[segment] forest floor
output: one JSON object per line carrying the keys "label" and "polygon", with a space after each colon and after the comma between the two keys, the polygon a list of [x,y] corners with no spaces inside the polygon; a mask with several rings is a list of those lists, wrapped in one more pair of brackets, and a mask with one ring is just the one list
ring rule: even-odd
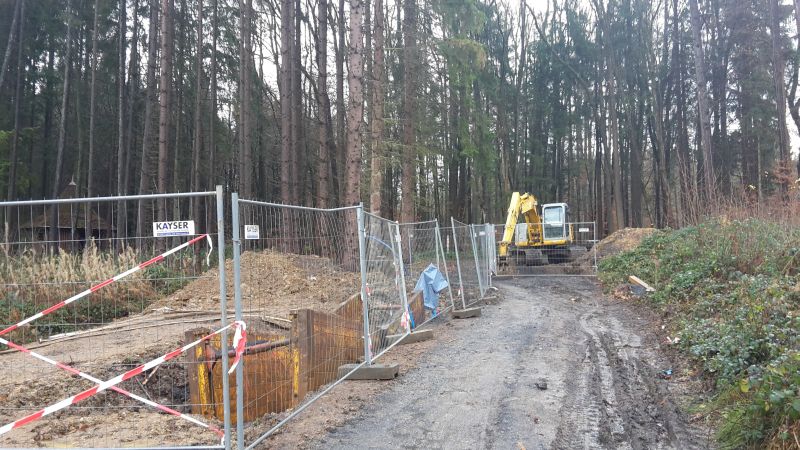
{"label": "forest floor", "polygon": [[595,279],[580,277],[530,277],[497,282],[503,301],[484,306],[482,318],[435,324],[435,340],[403,347],[399,352],[389,352],[386,362],[401,363],[401,377],[389,382],[345,382],[265,442],[262,448],[496,448],[508,449],[572,448],[712,448],[711,433],[685,413],[702,387],[695,379],[665,377],[662,371],[671,369],[679,374],[679,364],[661,335],[655,318],[626,302],[604,296]]}

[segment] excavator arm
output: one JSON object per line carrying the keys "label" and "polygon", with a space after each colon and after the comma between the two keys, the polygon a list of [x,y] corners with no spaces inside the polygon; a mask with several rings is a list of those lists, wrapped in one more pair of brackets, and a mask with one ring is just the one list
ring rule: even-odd
{"label": "excavator arm", "polygon": [[508,256],[508,248],[513,242],[516,227],[520,214],[528,225],[528,241],[537,241],[541,235],[541,220],[536,208],[538,205],[538,200],[532,194],[526,193],[521,195],[519,192],[512,193],[502,240],[499,246],[499,257],[504,258]]}

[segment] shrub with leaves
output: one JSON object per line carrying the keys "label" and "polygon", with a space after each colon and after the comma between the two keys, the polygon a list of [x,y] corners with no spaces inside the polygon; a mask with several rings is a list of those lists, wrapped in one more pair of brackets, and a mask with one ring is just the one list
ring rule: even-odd
{"label": "shrub with leaves", "polygon": [[760,220],[750,219],[741,221],[715,221],[688,228],[658,232],[643,241],[637,249],[604,260],[600,265],[600,277],[606,286],[616,286],[634,274],[653,284],[656,290],[649,298],[669,316],[669,334],[681,337],[677,347],[697,363],[719,392],[714,406],[722,407],[719,441],[723,447],[800,447],[799,421],[800,407],[800,278],[800,229]]}

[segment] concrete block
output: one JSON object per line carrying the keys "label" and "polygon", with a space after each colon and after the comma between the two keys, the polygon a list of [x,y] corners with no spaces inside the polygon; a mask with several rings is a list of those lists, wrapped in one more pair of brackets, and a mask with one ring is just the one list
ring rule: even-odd
{"label": "concrete block", "polygon": [[[357,370],[347,377],[347,380],[390,380],[396,378],[399,374],[399,365],[395,364],[388,365],[378,364],[374,364],[370,365],[365,365]],[[358,364],[347,364],[339,367],[338,372],[338,377],[341,378],[358,366]]]}
{"label": "concrete block", "polygon": [[469,308],[461,310],[453,310],[452,313],[453,317],[457,319],[461,319],[472,318],[481,316],[481,308],[477,307],[478,308]]}
{"label": "concrete block", "polygon": [[[425,341],[427,340],[434,339],[433,330],[422,330],[418,331],[415,331],[405,336],[397,345],[402,345]],[[387,336],[387,340],[391,341],[402,338],[402,335],[391,335]]]}

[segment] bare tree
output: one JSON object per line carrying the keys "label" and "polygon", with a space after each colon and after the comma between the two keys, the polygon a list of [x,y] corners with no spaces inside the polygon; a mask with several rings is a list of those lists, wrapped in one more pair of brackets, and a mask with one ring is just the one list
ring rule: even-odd
{"label": "bare tree", "polygon": [[416,46],[416,0],[403,0],[403,86],[402,109],[403,113],[402,122],[402,177],[401,222],[414,222],[414,211],[416,175],[416,157],[415,104],[416,92],[415,73],[417,69],[416,56],[419,50]]}
{"label": "bare tree", "polygon": [[[161,25],[160,29],[161,39],[159,98],[160,117],[159,122],[158,178],[158,191],[164,193],[168,189],[169,143],[170,99],[173,50],[172,27],[172,11],[173,5],[171,0],[161,0]],[[166,214],[164,202],[159,202],[159,220],[165,220]]]}
{"label": "bare tree", "polygon": [[25,68],[23,54],[24,22],[24,6],[20,0],[17,5],[19,20],[17,34],[17,64],[16,89],[14,103],[14,135],[10,160],[8,188],[7,200],[15,200],[16,196],[16,176],[21,127],[21,109],[23,101],[24,91],[24,76]]}
{"label": "bare tree", "polygon": [[[790,150],[790,141],[786,121],[787,117],[786,112],[787,100],[786,96],[785,75],[785,60],[783,44],[783,33],[781,25],[781,14],[780,10],[781,6],[779,0],[770,0],[770,32],[772,40],[772,51],[773,75],[777,113],[779,155],[780,163],[787,168],[789,167]],[[783,180],[782,189],[786,191],[786,180]]]}
{"label": "bare tree", "polygon": [[350,0],[350,27],[348,53],[349,68],[348,79],[349,104],[347,122],[346,184],[345,195],[345,204],[350,205],[357,205],[360,201],[361,150],[362,144],[363,100],[363,50],[364,46],[362,32],[364,9],[363,0]]}
{"label": "bare tree", "polygon": [[[143,129],[138,194],[144,194],[150,191],[152,164],[151,166],[152,130],[153,114],[156,104],[156,63],[158,47],[156,37],[158,33],[159,11],[159,0],[150,0],[150,8],[148,34],[148,60],[147,64],[145,109],[143,121]],[[144,209],[145,203],[140,200],[137,211],[137,235],[142,236],[145,231],[145,217],[146,213]]]}
{"label": "bare tree", "polygon": [[126,43],[127,19],[126,8],[127,10],[126,0],[119,0],[118,21],[119,32],[118,41],[118,78],[117,82],[118,86],[118,138],[117,161],[117,195],[121,195],[125,194],[126,188],[123,183],[125,169],[124,165],[125,157],[125,123],[124,118],[125,90],[126,80],[125,76],[126,54],[127,45]]}
{"label": "bare tree", "polygon": [[95,143],[95,134],[96,116],[95,112],[96,102],[96,86],[98,31],[99,0],[95,0],[92,36],[91,69],[89,119],[89,133],[87,172],[87,195],[90,197],[94,195],[94,185],[93,181],[94,175]]}
{"label": "bare tree", "polygon": [[251,14],[252,0],[239,0],[240,16],[240,71],[239,146],[239,157],[240,193],[246,198],[251,197],[253,167],[251,122],[252,108],[251,97],[251,79],[252,75],[251,68]]}
{"label": "bare tree", "polygon": [[[64,66],[64,71],[62,95],[61,112],[57,150],[56,164],[53,181],[52,198],[57,198],[60,192],[62,175],[65,143],[67,126],[66,127],[67,119],[68,103],[70,84],[71,61],[72,53],[72,11],[71,4],[68,4],[66,15],[67,28],[66,43],[66,51],[63,62]],[[57,228],[51,227],[51,232]],[[56,240],[51,235],[51,240]]]}
{"label": "bare tree", "polygon": [[372,77],[372,118],[370,122],[372,139],[370,190],[370,211],[374,214],[381,214],[382,199],[381,192],[383,181],[383,173],[384,169],[383,162],[384,104],[385,63],[384,48],[385,44],[384,29],[384,11],[383,0],[375,0],[374,7],[374,37]]}
{"label": "bare tree", "polygon": [[11,52],[14,42],[14,34],[17,24],[21,22],[19,19],[21,7],[24,0],[17,0],[14,11],[11,25],[9,29],[9,34],[6,48],[2,64],[0,67],[0,89],[2,89],[10,58]]}
{"label": "bare tree", "polygon": [[710,111],[705,72],[705,56],[702,42],[701,27],[701,20],[697,0],[689,0],[694,52],[695,71],[697,84],[697,98],[700,118],[701,152],[703,156],[703,176],[706,198],[710,200],[715,187],[713,171],[712,151],[710,117]]}
{"label": "bare tree", "polygon": [[280,183],[281,201],[286,204],[291,203],[291,187],[290,183],[292,156],[292,115],[291,111],[292,103],[291,99],[292,87],[292,65],[294,25],[293,15],[294,11],[294,0],[281,0],[281,27],[280,50],[281,54],[280,77],[281,135],[281,176]]}
{"label": "bare tree", "polygon": [[317,62],[318,70],[317,91],[318,113],[318,143],[319,147],[318,154],[319,158],[318,165],[318,205],[322,208],[328,207],[330,203],[330,161],[332,145],[331,107],[327,84],[327,59],[328,7],[328,0],[319,0],[317,40]]}

